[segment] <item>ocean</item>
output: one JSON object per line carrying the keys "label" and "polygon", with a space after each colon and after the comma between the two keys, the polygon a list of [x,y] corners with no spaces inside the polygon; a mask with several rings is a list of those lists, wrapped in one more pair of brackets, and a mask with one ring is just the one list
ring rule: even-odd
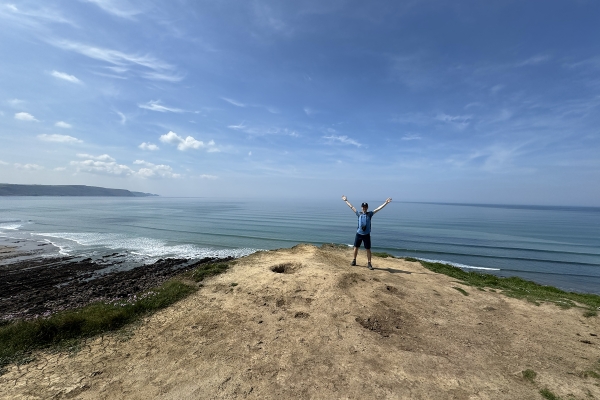
{"label": "ocean", "polygon": [[[148,264],[160,258],[174,257],[189,258],[243,256],[261,250],[291,247],[299,243],[323,244],[328,243],[352,245],[358,219],[340,199],[308,202],[264,200],[241,201],[224,199],[151,197],[145,198],[41,197],[1,197],[0,202],[0,237],[6,237],[49,242],[57,246],[57,254],[81,257],[100,257],[118,252],[124,254],[131,264]],[[447,263],[469,270],[506,276],[516,276],[565,290],[600,294],[600,208],[393,202],[374,216],[372,223],[372,251]],[[373,210],[385,200],[366,199]],[[353,201],[358,207],[363,199]]]}

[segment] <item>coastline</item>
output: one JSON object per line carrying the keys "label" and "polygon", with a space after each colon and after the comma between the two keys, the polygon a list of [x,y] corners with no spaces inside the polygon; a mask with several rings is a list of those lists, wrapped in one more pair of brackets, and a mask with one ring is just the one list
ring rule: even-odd
{"label": "coastline", "polygon": [[96,259],[57,255],[58,248],[48,243],[16,239],[0,238],[0,271],[2,275],[0,282],[0,322],[7,322],[15,320],[28,320],[40,317],[47,317],[57,312],[80,308],[95,302],[131,301],[137,294],[159,286],[174,276],[195,268],[199,265],[219,260],[230,260],[206,257],[198,260],[179,258],[160,259],[153,263],[124,270],[114,269],[123,263],[123,255],[116,253]]}

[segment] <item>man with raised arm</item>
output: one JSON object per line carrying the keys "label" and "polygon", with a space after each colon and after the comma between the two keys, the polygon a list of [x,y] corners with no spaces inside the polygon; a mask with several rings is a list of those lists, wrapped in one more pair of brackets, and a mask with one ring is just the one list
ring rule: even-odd
{"label": "man with raised arm", "polygon": [[364,241],[364,246],[367,252],[368,264],[368,269],[373,270],[371,262],[371,242],[370,238],[371,226],[371,220],[373,215],[385,207],[393,199],[389,198],[380,206],[372,211],[368,211],[368,203],[362,203],[361,207],[363,211],[359,213],[348,201],[346,196],[342,196],[342,200],[353,210],[358,218],[358,227],[354,243],[354,257],[351,265],[356,266],[356,259],[359,247]]}

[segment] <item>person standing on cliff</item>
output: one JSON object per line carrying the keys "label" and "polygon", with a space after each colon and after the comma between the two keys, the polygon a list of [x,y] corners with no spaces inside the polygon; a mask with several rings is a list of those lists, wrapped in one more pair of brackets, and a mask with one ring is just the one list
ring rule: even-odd
{"label": "person standing on cliff", "polygon": [[342,196],[342,199],[355,213],[358,218],[358,227],[354,243],[354,257],[351,263],[352,267],[356,265],[356,259],[359,248],[362,242],[367,252],[368,264],[368,269],[373,270],[371,262],[371,241],[370,237],[371,227],[371,220],[374,214],[382,209],[393,200],[391,198],[387,198],[384,204],[372,211],[368,211],[368,203],[365,202],[361,204],[362,212],[359,213],[348,201],[346,196]]}

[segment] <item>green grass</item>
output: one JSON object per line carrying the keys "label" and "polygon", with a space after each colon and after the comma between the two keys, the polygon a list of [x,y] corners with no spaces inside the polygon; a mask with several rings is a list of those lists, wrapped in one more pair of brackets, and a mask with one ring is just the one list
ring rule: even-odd
{"label": "green grass", "polygon": [[185,283],[181,279],[190,278],[197,282],[226,271],[230,265],[226,263],[201,264],[195,269],[166,282],[159,287],[131,298],[108,303],[104,302],[94,303],[82,308],[57,313],[47,318],[41,318],[25,321],[21,320],[0,324],[0,376],[6,366],[12,363],[21,364],[27,363],[33,360],[31,352],[38,349],[50,348],[61,349],[68,348],[75,349],[80,345],[81,339],[94,336],[102,333],[117,330],[151,313],[168,306],[186,297],[199,289],[193,283]]}
{"label": "green grass", "polygon": [[466,296],[470,296],[468,295],[470,294],[463,289],[459,287],[452,287],[461,293]]}
{"label": "green grass", "polygon": [[94,303],[82,308],[58,313],[46,318],[24,321],[16,321],[0,327],[0,369],[11,363],[25,363],[30,357],[30,352],[34,350],[63,344],[73,340],[93,336],[103,332],[116,330],[132,322],[149,313],[168,306],[196,291],[196,287],[172,279],[156,289],[137,296],[133,301],[122,300],[110,303]]}
{"label": "green grass", "polygon": [[505,295],[515,298],[524,299],[538,305],[542,302],[551,302],[562,308],[578,307],[587,309],[584,315],[589,317],[598,315],[596,310],[600,308],[600,296],[593,294],[585,294],[570,292],[566,292],[554,287],[541,285],[518,277],[501,277],[489,274],[484,274],[476,272],[467,272],[459,268],[446,264],[426,262],[412,258],[405,258],[405,260],[418,262],[426,268],[434,272],[444,274],[454,278],[466,285],[478,288],[487,288],[490,292],[500,291]]}
{"label": "green grass", "polygon": [[214,276],[220,274],[224,272],[229,268],[229,264],[225,263],[212,263],[208,264],[203,264],[199,266],[199,267],[192,271],[191,276],[192,279],[197,282],[200,282],[209,277]]}
{"label": "green grass", "polygon": [[537,374],[536,372],[530,369],[528,369],[521,372],[524,379],[529,381],[532,383],[533,383],[535,378],[536,378]]}
{"label": "green grass", "polygon": [[548,400],[558,400],[562,399],[560,397],[556,395],[548,389],[546,387],[539,392],[542,396],[544,398]]}

